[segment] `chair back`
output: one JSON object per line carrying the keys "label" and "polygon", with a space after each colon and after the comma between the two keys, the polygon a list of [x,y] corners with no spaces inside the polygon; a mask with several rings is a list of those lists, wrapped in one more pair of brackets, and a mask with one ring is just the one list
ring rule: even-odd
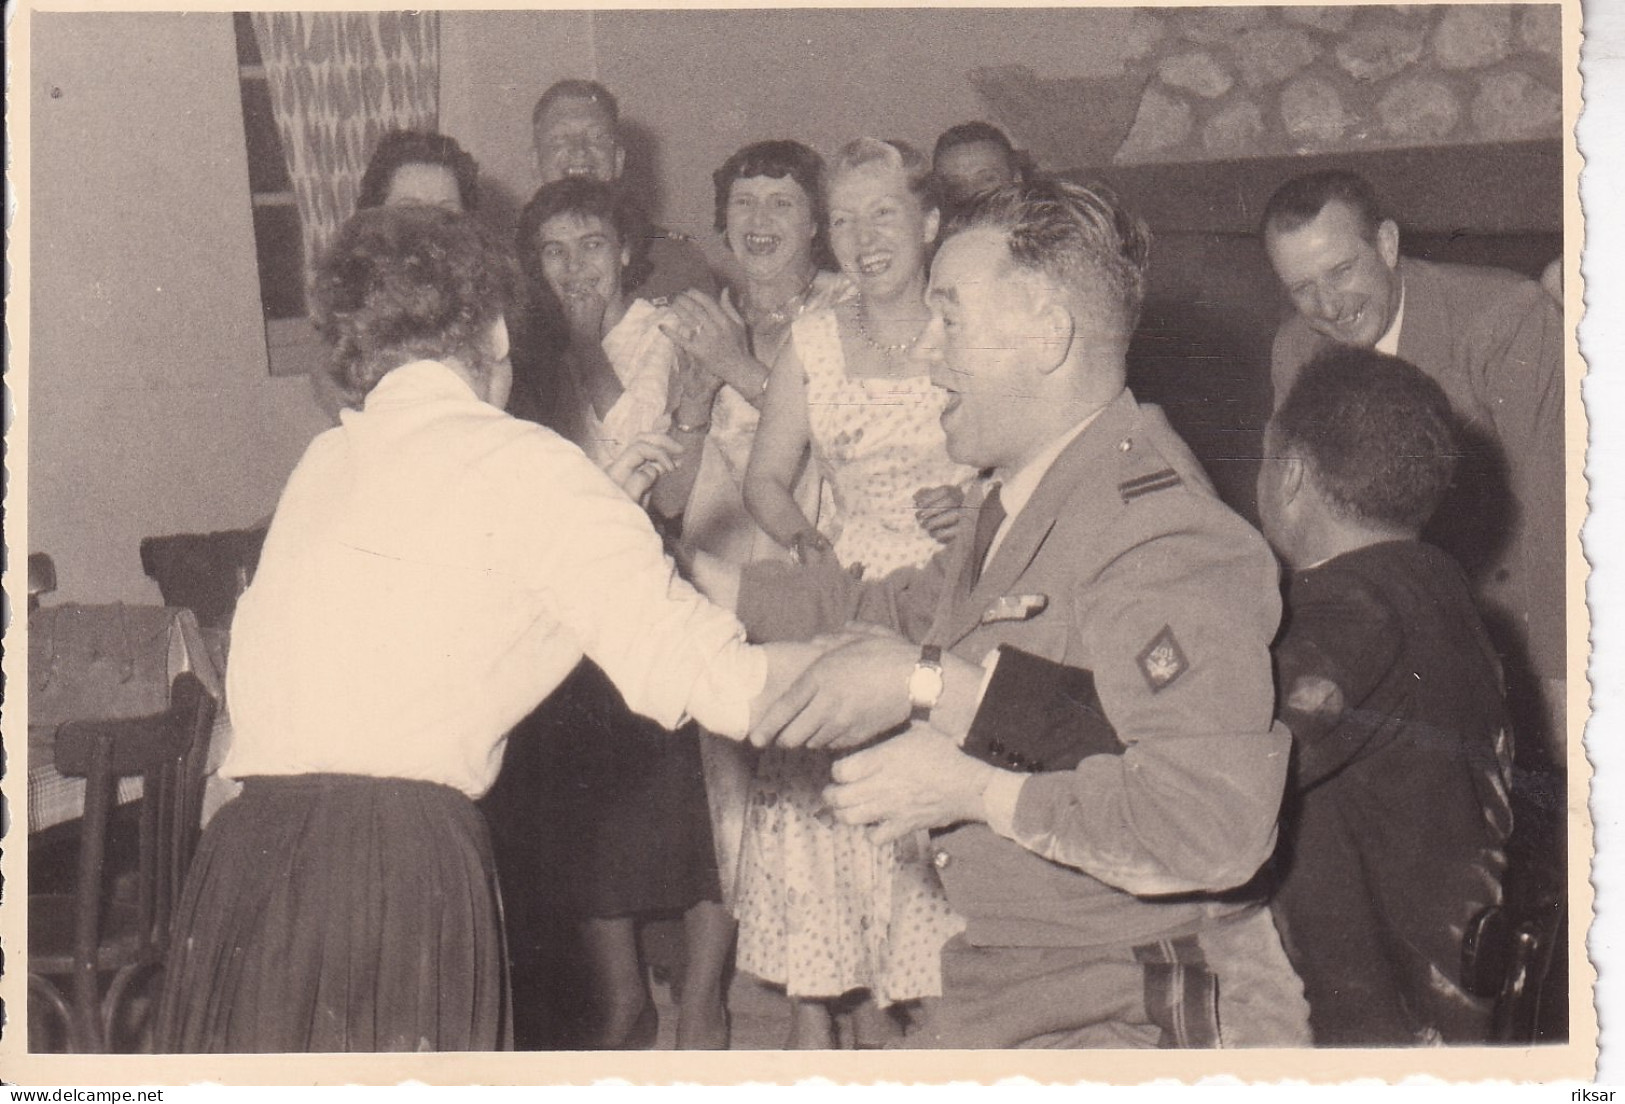
{"label": "chair back", "polygon": [[139,822],[137,904],[143,953],[161,954],[167,943],[169,925],[199,833],[204,769],[216,703],[196,676],[186,671],[173,680],[169,708],[164,713],[126,719],[71,721],[59,726],[54,745],[55,765],[62,775],[85,777],[86,787],[75,894],[73,953],[78,969],[93,972],[98,961],[107,888],[104,875],[116,783],[122,777],[142,775],[143,796]]}
{"label": "chair back", "polygon": [[228,628],[238,599],[256,571],[267,530],[259,527],[202,534],[179,534],[144,538],[139,546],[143,571],[157,583],[166,605],[192,609],[203,628]]}

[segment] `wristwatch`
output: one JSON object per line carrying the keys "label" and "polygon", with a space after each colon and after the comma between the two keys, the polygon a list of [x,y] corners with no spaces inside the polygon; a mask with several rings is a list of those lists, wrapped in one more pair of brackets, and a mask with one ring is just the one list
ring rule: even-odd
{"label": "wristwatch", "polygon": [[911,722],[927,721],[942,695],[944,688],[942,661],[942,647],[935,645],[924,645],[920,657],[910,675],[907,686],[910,705],[910,718]]}

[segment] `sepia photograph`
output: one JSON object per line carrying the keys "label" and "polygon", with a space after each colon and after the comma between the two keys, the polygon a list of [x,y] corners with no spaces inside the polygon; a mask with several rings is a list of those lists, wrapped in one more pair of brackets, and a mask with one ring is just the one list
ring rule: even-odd
{"label": "sepia photograph", "polygon": [[1388,1078],[1590,1082],[1597,1067],[1588,709],[1581,263],[1580,3],[450,8],[151,9],[36,0],[10,11],[7,588],[4,1059],[14,1084],[512,1084],[1034,1079],[1042,1083]]}

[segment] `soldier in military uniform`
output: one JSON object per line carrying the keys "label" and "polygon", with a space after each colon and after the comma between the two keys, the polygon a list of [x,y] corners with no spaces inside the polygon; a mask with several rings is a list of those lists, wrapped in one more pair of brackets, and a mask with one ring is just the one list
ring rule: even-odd
{"label": "soldier in military uniform", "polygon": [[[1279,618],[1276,563],[1260,536],[1218,501],[1199,465],[1156,408],[1140,406],[1125,386],[1124,357],[1143,297],[1147,230],[1100,189],[1043,181],[992,192],[957,219],[934,264],[928,297],[933,313],[920,348],[949,397],[943,419],[951,455],[994,474],[974,528],[921,570],[866,585],[837,572],[753,564],[735,581],[702,560],[695,573],[762,638],[811,635],[857,618],[891,629],[826,653],[761,720],[752,739],[786,746],[855,747],[896,729],[902,733],[838,761],[828,798],[837,815],[892,839],[934,828],[933,858],[966,930],[943,950],[944,993],[906,1046],[999,1047],[1305,1045],[1308,1009],[1266,906],[1240,892],[1272,850],[1291,737],[1274,723],[1269,645]],[[1041,667],[1066,671],[1058,712],[1022,688],[1056,684]]]}

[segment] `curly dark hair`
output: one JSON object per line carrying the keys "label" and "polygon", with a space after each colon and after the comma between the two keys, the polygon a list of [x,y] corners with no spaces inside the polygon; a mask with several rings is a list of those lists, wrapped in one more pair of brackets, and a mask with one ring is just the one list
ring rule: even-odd
{"label": "curly dark hair", "polygon": [[1271,455],[1301,457],[1315,486],[1341,514],[1350,519],[1416,533],[1429,521],[1451,484],[1461,450],[1455,415],[1441,386],[1407,361],[1365,348],[1331,346],[1316,356],[1303,370],[1269,425],[1267,441]]}
{"label": "curly dark hair", "polygon": [[809,198],[816,229],[812,244],[812,259],[819,269],[834,271],[838,266],[827,240],[827,208],[823,191],[824,163],[820,155],[808,146],[793,140],[780,139],[760,141],[746,146],[735,152],[712,174],[715,192],[715,230],[725,234],[732,187],[740,179],[767,177],[776,179],[791,178]]}
{"label": "curly dark hair", "polygon": [[478,167],[474,159],[454,139],[444,135],[423,131],[399,130],[386,133],[375,149],[360,182],[357,210],[383,206],[397,170],[408,164],[441,165],[451,172],[456,181],[463,208],[468,212],[474,211],[478,203]]}
{"label": "curly dark hair", "polygon": [[437,207],[378,207],[360,211],[346,223],[320,263],[312,287],[312,322],[332,350],[328,371],[350,405],[358,405],[383,376],[400,365],[418,359],[457,360],[480,376],[492,367],[486,338],[493,323],[508,316],[518,301],[518,272],[509,249],[473,217]]}
{"label": "curly dark hair", "polygon": [[619,245],[630,251],[630,258],[622,273],[622,288],[629,292],[647,280],[653,269],[650,253],[651,232],[649,222],[641,210],[620,187],[614,184],[581,177],[558,180],[542,186],[527,204],[520,217],[517,234],[518,254],[533,293],[544,302],[551,297],[542,268],[536,235],[548,220],[560,215],[598,218],[615,232]]}

